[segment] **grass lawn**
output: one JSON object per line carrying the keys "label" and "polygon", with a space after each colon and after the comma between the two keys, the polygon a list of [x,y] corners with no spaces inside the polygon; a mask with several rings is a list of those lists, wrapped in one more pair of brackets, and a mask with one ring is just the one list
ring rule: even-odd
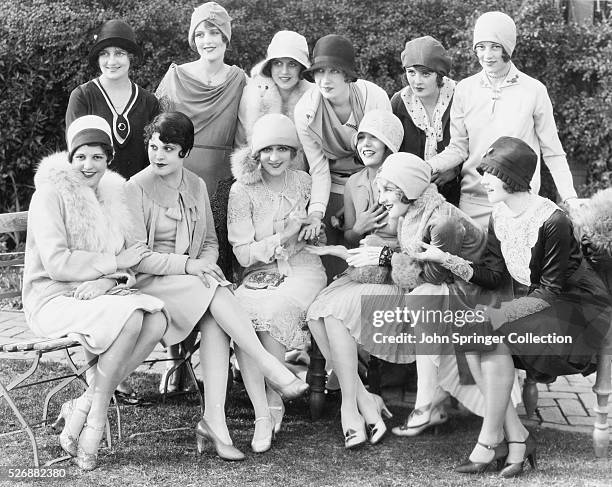
{"label": "grass lawn", "polygon": [[[124,440],[100,451],[99,468],[86,474],[67,461],[54,466],[66,468],[67,479],[45,480],[44,485],[125,486],[169,485],[178,487],[218,485],[223,486],[417,486],[511,485],[516,486],[597,486],[612,485],[612,460],[594,460],[589,436],[546,430],[536,431],[540,469],[513,480],[502,480],[494,473],[470,477],[454,473],[452,468],[467,456],[477,437],[480,419],[472,416],[454,416],[438,436],[428,432],[414,439],[398,438],[390,434],[376,447],[368,445],[356,451],[346,451],[343,446],[337,403],[330,401],[327,416],[316,422],[310,421],[306,399],[288,403],[285,421],[271,451],[257,455],[249,451],[253,427],[253,414],[242,385],[235,384],[227,404],[228,422],[235,444],[247,454],[247,461],[235,463],[224,462],[215,455],[211,446],[201,457],[197,453],[193,428],[198,420],[199,410],[195,397],[172,398],[162,405],[156,392],[157,376],[150,374],[137,374],[130,379],[143,396],[151,402],[150,406],[124,408]],[[26,468],[31,466],[32,454],[25,434],[0,437],[0,467]],[[56,437],[50,430],[37,429],[37,436],[40,440],[42,463],[62,454]],[[0,375],[5,380],[26,367],[27,363],[0,360]],[[9,430],[17,422],[3,400],[0,405],[0,433]],[[28,404],[43,404],[37,398],[43,393],[42,388],[16,395],[18,402]],[[387,423],[389,427],[396,425],[410,411],[392,407],[395,417]],[[190,428],[172,432],[130,436],[134,434],[164,428]],[[5,481],[0,478],[0,485],[14,485],[18,483]],[[57,369],[57,365],[43,365],[44,370]],[[51,411],[56,413],[60,404],[54,403]],[[28,408],[32,417],[41,413]]]}

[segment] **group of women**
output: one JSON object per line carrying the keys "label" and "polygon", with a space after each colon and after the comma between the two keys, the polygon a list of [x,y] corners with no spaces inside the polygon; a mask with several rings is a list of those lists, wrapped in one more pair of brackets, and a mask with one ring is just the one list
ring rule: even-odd
{"label": "group of women", "polygon": [[[521,474],[526,458],[535,466],[536,445],[517,417],[516,366],[547,382],[562,374],[591,371],[596,351],[612,348],[608,317],[610,305],[601,282],[585,263],[566,214],[552,202],[537,196],[540,152],[568,206],[576,196],[544,86],[518,70],[510,59],[517,39],[513,20],[502,12],[486,12],[476,23],[473,46],[483,71],[456,84],[448,76],[452,62],[441,43],[429,36],[408,41],[400,57],[409,84],[391,98],[374,83],[358,78],[354,48],[346,37],[331,34],[316,41],[311,61],[305,37],[293,31],[276,32],[263,59],[248,77],[239,67],[225,65],[224,56],[232,34],[228,11],[213,1],[194,9],[187,39],[198,60],[169,67],[154,96],[129,80],[129,66],[141,54],[130,26],[117,19],[104,24],[88,57],[101,76],[73,90],[66,115],[68,151],[44,158],[37,172],[29,216],[24,283],[24,308],[31,328],[44,337],[76,336],[90,358],[98,357],[84,394],[62,405],[60,444],[82,469],[94,469],[110,397],[121,383],[161,341],[172,359],[178,358],[177,345],[199,330],[201,337],[200,355],[206,410],[195,430],[199,452],[208,439],[222,459],[241,460],[245,455],[231,443],[224,408],[231,339],[256,416],[251,450],[265,453],[282,425],[285,399],[301,396],[309,387],[282,365],[285,351],[306,347],[311,332],[342,387],[341,420],[346,449],[381,441],[387,429],[382,415],[391,416],[381,397],[367,392],[357,373],[357,347],[391,362],[417,362],[418,390],[414,412],[392,433],[410,437],[448,419],[443,404],[449,393],[484,419],[478,443],[458,472],[481,472],[500,463],[503,477]],[[371,323],[361,320],[366,296],[376,310],[405,305],[441,310],[477,308],[485,318],[478,328],[465,327],[463,334],[507,336],[512,333],[558,333],[572,336],[573,346],[509,345],[463,347],[383,344],[372,340]],[[235,291],[226,277],[235,273],[228,259],[221,270],[218,255],[231,249],[243,273]],[[435,330],[445,336],[455,330],[451,324],[435,323]],[[414,335],[431,332],[430,324],[415,323]],[[210,198],[224,209],[215,223]],[[232,184],[226,202],[221,192]],[[571,324],[558,318],[572,315]]]}

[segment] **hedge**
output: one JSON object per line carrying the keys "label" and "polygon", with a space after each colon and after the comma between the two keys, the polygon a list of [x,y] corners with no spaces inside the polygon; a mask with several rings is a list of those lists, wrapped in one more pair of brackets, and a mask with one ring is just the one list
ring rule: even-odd
{"label": "hedge", "polygon": [[[227,61],[248,70],[265,55],[267,45],[275,31],[291,28],[305,35],[311,48],[319,37],[329,33],[345,34],[356,46],[360,74],[383,87],[390,95],[404,85],[399,55],[406,40],[430,33],[448,47],[453,57],[452,77],[459,80],[480,68],[470,48],[474,21],[482,12],[502,9],[514,18],[518,27],[518,44],[513,59],[519,68],[545,83],[552,99],[561,138],[575,174],[587,172],[587,184],[579,189],[582,195],[610,185],[611,120],[608,107],[612,98],[612,28],[604,23],[589,27],[567,25],[553,1],[419,0],[225,0],[220,0],[233,18],[233,33]],[[70,90],[97,75],[85,59],[94,34],[104,21],[113,18],[122,18],[132,25],[145,54],[143,61],[132,70],[132,79],[153,91],[171,62],[181,63],[195,58],[186,41],[191,10],[198,2],[182,0],[97,0],[0,0],[0,85],[2,89],[0,108],[4,120],[0,129],[0,212],[25,209],[31,196],[33,173],[37,162],[42,156],[64,147],[64,114]]]}

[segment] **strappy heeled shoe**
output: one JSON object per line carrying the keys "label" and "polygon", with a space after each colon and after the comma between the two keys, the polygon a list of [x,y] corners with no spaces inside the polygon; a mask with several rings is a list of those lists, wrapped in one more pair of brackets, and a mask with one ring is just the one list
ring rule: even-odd
{"label": "strappy heeled shoe", "polygon": [[282,403],[281,406],[269,406],[268,408],[270,412],[272,419],[274,427],[274,433],[277,434],[280,432],[281,426],[285,411],[285,407]]}
{"label": "strappy heeled shoe", "polygon": [[90,471],[97,467],[98,452],[100,443],[105,429],[104,425],[98,427],[86,424],[83,429],[80,435],[77,450],[77,454],[73,461],[81,470]]}
{"label": "strappy heeled shoe", "polygon": [[296,377],[287,384],[281,384],[269,378],[266,378],[271,388],[279,394],[283,400],[291,400],[300,397],[306,393],[309,389],[309,385],[300,379]]}
{"label": "strappy heeled shoe", "polygon": [[263,453],[267,451],[271,448],[272,441],[274,438],[274,422],[271,416],[265,417],[255,418],[255,426],[258,422],[265,421],[269,421],[270,425],[269,434],[265,438],[257,440],[253,439],[251,443],[251,448],[254,453]]}
{"label": "strappy heeled shoe", "polygon": [[366,425],[370,442],[373,446],[381,441],[387,431],[386,425],[382,417],[383,415],[389,419],[393,416],[386,406],[381,396],[371,393],[372,398],[375,402],[378,415],[378,419],[375,423]]}
{"label": "strappy heeled shoe", "polygon": [[524,441],[507,441],[508,444],[526,444],[525,451],[523,458],[520,462],[512,463],[505,463],[505,467],[501,470],[500,475],[505,478],[509,478],[521,475],[523,473],[525,460],[528,460],[533,470],[537,469],[537,464],[536,449],[537,445],[530,433]]}
{"label": "strappy heeled shoe", "polygon": [[494,452],[493,458],[488,462],[474,462],[468,459],[468,460],[455,468],[456,472],[460,473],[477,474],[484,473],[491,470],[495,471],[501,469],[508,454],[508,446],[505,440],[495,445],[487,445],[479,441],[478,440],[478,445]]}
{"label": "strappy heeled shoe", "polygon": [[[73,457],[77,455],[78,440],[87,418],[88,410],[84,410],[78,409],[76,403],[77,399],[73,399],[62,404],[56,421],[51,426],[53,430],[58,430],[61,426],[62,430],[59,435],[59,442],[62,449],[69,455]],[[80,414],[82,417],[82,421],[78,421],[79,425],[77,427],[78,431],[71,431],[69,425],[74,425],[72,420],[75,414]]]}
{"label": "strappy heeled shoe", "polygon": [[245,459],[245,455],[231,443],[228,444],[223,442],[212,430],[206,421],[203,418],[197,425],[195,432],[196,436],[197,450],[199,454],[202,454],[204,449],[204,439],[209,440],[213,445],[218,456],[223,459],[229,461],[239,461]]}
{"label": "strappy heeled shoe", "polygon": [[427,429],[447,422],[448,420],[448,415],[442,406],[436,406],[432,408],[430,404],[429,407],[425,408],[414,409],[402,425],[392,429],[392,433],[398,436],[403,436],[412,437],[418,435]]}

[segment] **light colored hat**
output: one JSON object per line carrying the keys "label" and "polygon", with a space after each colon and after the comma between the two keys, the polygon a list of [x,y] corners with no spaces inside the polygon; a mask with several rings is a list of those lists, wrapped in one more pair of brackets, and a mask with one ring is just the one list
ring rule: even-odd
{"label": "light colored hat", "polygon": [[267,53],[266,58],[260,72],[267,76],[271,76],[270,67],[271,69],[271,60],[279,58],[289,58],[293,59],[302,65],[306,69],[310,67],[309,54],[306,38],[300,34],[293,31],[284,30],[276,33],[273,37],[267,49]]}
{"label": "light colored hat", "polygon": [[473,49],[480,42],[494,42],[500,44],[511,57],[516,45],[516,26],[512,18],[506,14],[498,11],[493,11],[482,14],[477,20],[474,28]]}
{"label": "light colored hat", "polygon": [[402,66],[405,68],[418,65],[426,67],[445,76],[449,73],[451,66],[451,59],[448,55],[446,50],[439,41],[430,36],[424,36],[407,42],[404,49],[401,54]]}
{"label": "light colored hat", "polygon": [[229,42],[231,39],[231,18],[225,8],[215,2],[207,2],[195,8],[192,14],[191,19],[188,37],[189,44],[192,50],[197,51],[194,38],[195,30],[202,22],[207,21],[209,22],[219,29],[225,36]]}
{"label": "light colored hat", "polygon": [[84,145],[95,145],[104,144],[113,148],[112,135],[111,129],[106,120],[101,117],[94,115],[85,115],[74,120],[67,129],[66,134],[67,145],[69,154],[69,160],[72,160],[75,151],[80,147]]}
{"label": "light colored hat", "polygon": [[423,159],[413,154],[402,152],[398,152],[387,157],[377,175],[377,178],[384,179],[394,184],[403,192],[407,199],[414,200],[418,199],[430,183],[431,177],[431,168]]}
{"label": "light colored hat", "polygon": [[374,136],[382,142],[394,153],[398,152],[403,140],[404,132],[403,126],[398,117],[394,115],[391,111],[379,109],[367,111],[359,124],[358,131],[352,136],[352,148],[356,149],[358,137],[360,133],[368,133]]}
{"label": "light colored hat", "polygon": [[281,145],[291,147],[297,149],[299,146],[299,142],[296,129],[292,120],[287,116],[280,114],[268,114],[259,118],[255,123],[253,127],[251,149],[251,154],[254,156],[264,148],[275,145]]}

